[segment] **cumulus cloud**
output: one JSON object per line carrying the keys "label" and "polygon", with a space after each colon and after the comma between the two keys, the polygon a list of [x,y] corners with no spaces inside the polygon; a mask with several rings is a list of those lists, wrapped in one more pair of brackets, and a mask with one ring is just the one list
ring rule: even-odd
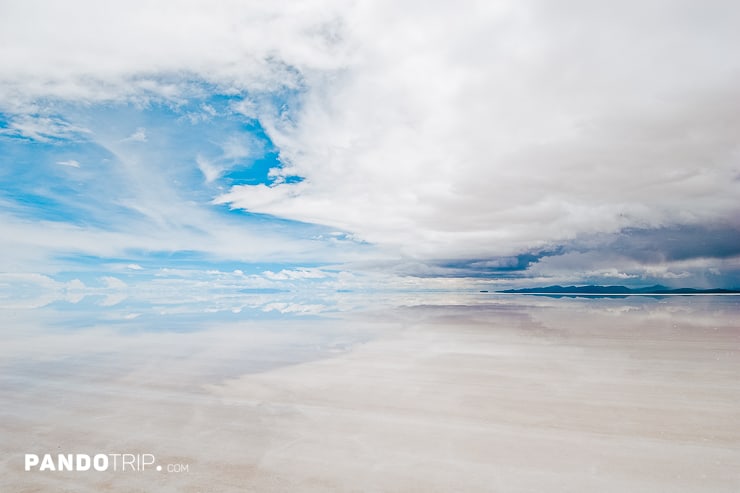
{"label": "cumulus cloud", "polygon": [[740,62],[717,58],[717,54],[740,40],[729,19],[740,18],[738,7],[729,1],[698,7],[691,3],[624,2],[609,8],[588,2],[519,2],[494,6],[490,4],[363,4],[348,15],[354,50],[348,69],[309,93],[299,115],[287,125],[277,122],[270,129],[287,165],[281,172],[306,178],[303,183],[235,187],[219,199],[248,210],[342,227],[373,243],[397,245],[405,254],[423,258],[485,258],[550,247],[584,234],[615,233],[630,227],[657,228],[679,224],[694,224],[737,215],[740,190],[737,141]]}

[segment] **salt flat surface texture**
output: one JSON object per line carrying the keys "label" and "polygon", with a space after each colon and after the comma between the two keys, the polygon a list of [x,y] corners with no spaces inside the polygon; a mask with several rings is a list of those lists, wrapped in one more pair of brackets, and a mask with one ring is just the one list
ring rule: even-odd
{"label": "salt flat surface texture", "polygon": [[[46,309],[8,311],[0,354],[0,492],[74,491],[253,492],[738,492],[740,484],[740,297],[672,297],[668,299],[556,299],[496,295],[436,296],[425,301],[424,297],[310,316],[252,318],[247,314],[196,319],[147,316],[124,322],[82,322],[73,315]],[[159,464],[187,464],[187,472],[128,471],[82,472],[23,471],[25,453],[151,453]]]}

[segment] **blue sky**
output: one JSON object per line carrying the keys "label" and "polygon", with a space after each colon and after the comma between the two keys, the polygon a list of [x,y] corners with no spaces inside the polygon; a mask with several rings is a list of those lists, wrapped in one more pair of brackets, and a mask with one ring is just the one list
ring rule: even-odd
{"label": "blue sky", "polygon": [[264,5],[258,2],[177,3],[113,2],[105,7],[79,0],[60,6],[52,2],[4,2],[0,9],[0,281],[7,299],[37,299],[40,291],[68,300],[167,285],[169,289],[293,291],[464,289],[574,283],[740,287],[740,175],[737,110],[740,62],[719,55],[740,41],[735,25],[740,13],[734,2],[716,2],[697,11],[692,2],[679,2],[667,9],[658,2],[628,2],[605,9],[588,2],[567,2],[559,7],[539,1],[464,4],[307,1]]}
{"label": "blue sky", "polygon": [[[215,197],[234,186],[300,182],[300,176],[275,177],[270,172],[282,167],[277,149],[258,120],[233,110],[244,101],[244,96],[218,94],[204,86],[199,96],[180,101],[153,100],[144,105],[113,102],[90,106],[64,102],[48,102],[43,114],[1,114],[0,152],[3,157],[0,212],[11,221],[7,230],[34,231],[40,238],[6,235],[5,247],[37,250],[29,255],[6,255],[3,261],[8,278],[52,285],[60,282],[55,291],[69,291],[62,283],[82,281],[71,288],[93,295],[134,284],[155,285],[163,279],[174,279],[181,290],[188,291],[188,281],[196,280],[201,289],[228,289],[236,292],[265,293],[307,289],[306,285],[332,280],[332,289],[342,289],[337,262],[361,256],[370,247],[348,233],[324,226],[261,214],[214,203]],[[17,282],[9,287],[21,292]]]}

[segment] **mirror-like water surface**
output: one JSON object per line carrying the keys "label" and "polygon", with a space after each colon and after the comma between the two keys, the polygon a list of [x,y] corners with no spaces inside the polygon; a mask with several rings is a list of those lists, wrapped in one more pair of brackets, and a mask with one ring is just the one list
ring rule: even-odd
{"label": "mirror-like water surface", "polygon": [[[740,297],[692,297],[601,299],[562,299],[474,294],[402,294],[375,296],[347,293],[319,301],[278,294],[246,295],[234,305],[222,304],[217,309],[193,302],[107,307],[57,301],[38,308],[20,306],[4,308],[0,353],[0,491],[235,491],[572,492],[739,491],[740,483]],[[88,454],[152,456],[157,463],[143,470],[68,471],[24,470],[26,454]]]}

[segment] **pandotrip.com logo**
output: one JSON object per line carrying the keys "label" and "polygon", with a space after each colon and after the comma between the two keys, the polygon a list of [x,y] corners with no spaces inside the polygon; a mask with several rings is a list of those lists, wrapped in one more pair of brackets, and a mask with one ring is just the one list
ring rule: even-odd
{"label": "pandotrip.com logo", "polygon": [[83,454],[78,453],[58,454],[40,454],[26,453],[24,459],[24,471],[29,472],[33,471],[42,472],[90,472],[94,471],[101,472],[145,472],[149,471],[175,473],[189,472],[189,464],[177,463],[170,463],[162,464],[158,462],[154,454],[113,453]]}

